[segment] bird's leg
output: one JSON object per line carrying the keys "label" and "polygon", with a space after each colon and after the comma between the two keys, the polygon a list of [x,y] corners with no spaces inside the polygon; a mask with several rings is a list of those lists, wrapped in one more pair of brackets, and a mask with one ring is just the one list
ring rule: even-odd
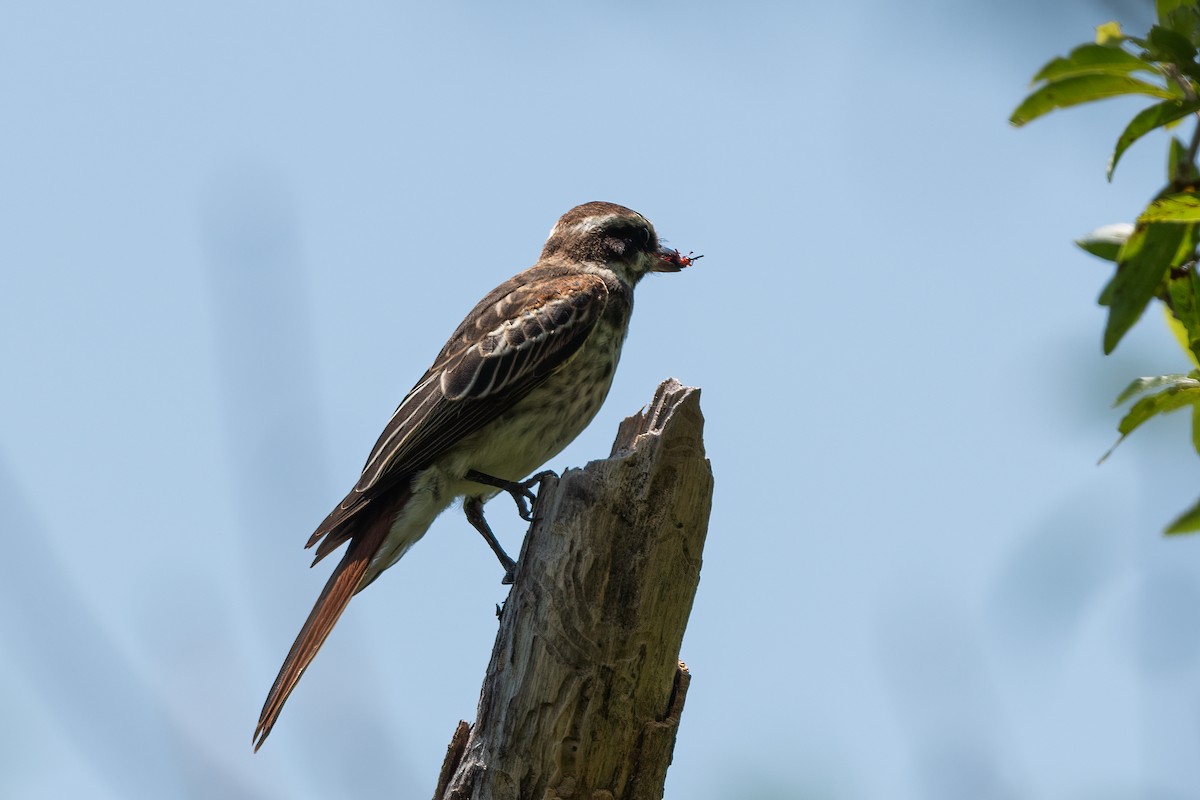
{"label": "bird's leg", "polygon": [[502,580],[502,585],[509,585],[513,583],[515,575],[516,562],[505,552],[484,518],[482,501],[479,497],[469,496],[464,502],[463,507],[467,518],[471,525],[480,533],[496,555],[501,564],[505,569],[505,574]]}
{"label": "bird's leg", "polygon": [[499,488],[512,496],[518,508],[519,515],[527,522],[533,522],[533,508],[537,498],[531,488],[549,476],[558,476],[551,470],[546,470],[538,473],[524,481],[509,481],[482,473],[475,470],[471,470],[466,473],[465,478],[474,482]]}

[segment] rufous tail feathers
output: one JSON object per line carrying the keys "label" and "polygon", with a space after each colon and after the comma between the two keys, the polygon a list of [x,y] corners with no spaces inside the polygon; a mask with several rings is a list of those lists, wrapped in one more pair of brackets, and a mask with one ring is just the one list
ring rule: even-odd
{"label": "rufous tail feathers", "polygon": [[397,515],[412,494],[402,490],[394,500],[378,503],[379,509],[372,509],[352,521],[359,527],[350,538],[350,544],[341,560],[335,568],[293,644],[268,695],[254,733],[254,751],[258,750],[269,735],[284,705],[300,678],[319,650],[360,585],[373,557],[381,547]]}

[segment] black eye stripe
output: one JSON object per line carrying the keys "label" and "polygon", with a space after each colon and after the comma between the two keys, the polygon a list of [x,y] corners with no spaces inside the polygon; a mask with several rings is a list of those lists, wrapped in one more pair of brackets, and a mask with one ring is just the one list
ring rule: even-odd
{"label": "black eye stripe", "polygon": [[617,223],[604,230],[605,235],[610,237],[629,241],[642,248],[649,248],[651,236],[648,228],[629,223]]}

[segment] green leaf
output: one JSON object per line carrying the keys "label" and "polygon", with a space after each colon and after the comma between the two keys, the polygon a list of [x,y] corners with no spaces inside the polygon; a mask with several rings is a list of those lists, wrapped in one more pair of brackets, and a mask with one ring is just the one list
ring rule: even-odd
{"label": "green leaf", "polygon": [[1124,335],[1138,319],[1164,279],[1188,229],[1180,225],[1147,223],[1140,220],[1129,240],[1122,249],[1116,274],[1102,293],[1101,299],[1110,309],[1104,336],[1104,353],[1111,353]]}
{"label": "green leaf", "polygon": [[1100,258],[1113,262],[1117,261],[1121,247],[1128,241],[1134,229],[1134,225],[1127,223],[1115,223],[1094,230],[1080,239],[1076,240],[1075,244],[1085,251]]}
{"label": "green leaf", "polygon": [[1193,43],[1200,43],[1200,10],[1194,0],[1157,0],[1156,4],[1159,25],[1183,36]]}
{"label": "green leaf", "polygon": [[1193,406],[1192,433],[1193,445],[1198,454],[1200,454],[1200,405]]}
{"label": "green leaf", "polygon": [[1165,534],[1170,535],[1174,535],[1192,533],[1200,531],[1200,500],[1195,505],[1186,511],[1179,517],[1165,530]]}
{"label": "green leaf", "polygon": [[1171,313],[1181,324],[1187,333],[1187,347],[1194,359],[1200,360],[1200,278],[1194,268],[1185,270],[1179,275],[1172,274],[1167,281],[1167,296]]}
{"label": "green leaf", "polygon": [[1181,91],[1173,85],[1159,86],[1125,75],[1093,74],[1065,78],[1048,84],[1031,93],[1013,113],[1009,121],[1015,126],[1021,126],[1057,108],[1064,108],[1084,103],[1127,94],[1139,94],[1166,99],[1178,98]]}
{"label": "green leaf", "polygon": [[1118,22],[1114,21],[1110,21],[1096,27],[1096,43],[1099,45],[1108,46],[1119,45],[1125,37]]}
{"label": "green leaf", "polygon": [[1190,182],[1196,182],[1200,175],[1197,171],[1195,163],[1189,157],[1188,149],[1176,136],[1172,136],[1168,154],[1168,160],[1167,169],[1170,186],[1181,186]]}
{"label": "green leaf", "polygon": [[1138,378],[1132,382],[1123,390],[1114,403],[1114,407],[1122,404],[1133,397],[1164,387],[1183,384],[1187,381],[1194,381],[1197,376],[1193,374],[1171,374],[1159,376]]}
{"label": "green leaf", "polygon": [[1156,223],[1185,223],[1189,224],[1200,222],[1200,193],[1189,192],[1168,195],[1154,200],[1139,217],[1139,222]]}
{"label": "green leaf", "polygon": [[1107,176],[1110,181],[1118,161],[1130,145],[1150,131],[1162,127],[1200,110],[1200,100],[1187,101],[1169,100],[1144,109],[1135,116],[1118,139],[1108,166]]}
{"label": "green leaf", "polygon": [[1163,315],[1169,331],[1179,346],[1187,353],[1189,358],[1196,367],[1200,367],[1200,359],[1191,347],[1191,335],[1175,315],[1168,303],[1163,303]]}
{"label": "green leaf", "polygon": [[1156,25],[1152,27],[1147,37],[1148,49],[1155,60],[1172,63],[1184,69],[1193,64],[1197,54],[1196,46],[1183,34],[1172,29]]}
{"label": "green leaf", "polygon": [[1160,23],[1164,23],[1171,13],[1180,8],[1185,7],[1195,0],[1156,0],[1155,4],[1157,17]]}
{"label": "green leaf", "polygon": [[1185,378],[1168,387],[1159,393],[1143,397],[1135,403],[1119,424],[1118,429],[1123,437],[1127,436],[1151,418],[1178,410],[1185,407],[1200,404],[1200,382],[1192,378]]}
{"label": "green leaf", "polygon": [[1033,83],[1044,81],[1051,82],[1074,76],[1092,74],[1106,74],[1125,75],[1131,72],[1140,70],[1157,74],[1158,70],[1153,64],[1120,48],[1095,44],[1085,44],[1075,48],[1067,57],[1057,57],[1044,66],[1033,78]]}
{"label": "green leaf", "polygon": [[1100,460],[1102,464],[1126,437],[1151,418],[1172,412],[1188,406],[1200,406],[1200,381],[1192,377],[1183,377],[1175,376],[1175,380],[1169,383],[1163,391],[1142,398],[1135,403],[1119,423],[1120,438]]}
{"label": "green leaf", "polygon": [[1197,90],[1196,81],[1200,79],[1200,64],[1197,63],[1196,26],[1200,19],[1196,16],[1197,12],[1193,8],[1186,17],[1179,17],[1180,11],[1172,18],[1181,23],[1177,29],[1157,26],[1153,27],[1148,35],[1143,56],[1161,64],[1175,67],[1182,76],[1191,77],[1193,92]]}

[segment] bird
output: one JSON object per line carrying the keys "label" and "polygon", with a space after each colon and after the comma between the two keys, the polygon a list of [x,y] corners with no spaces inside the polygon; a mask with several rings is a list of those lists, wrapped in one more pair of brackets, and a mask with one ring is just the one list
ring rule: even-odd
{"label": "bird", "polygon": [[607,202],[590,202],[572,208],[556,222],[536,263],[493,289],[466,316],[418,382],[399,404],[371,451],[356,485],[313,532],[305,547],[316,547],[313,566],[345,543],[346,548],[289,651],[268,694],[253,736],[256,752],[272,730],[287,699],[352,598],[397,562],[447,507],[460,498],[468,521],[483,535],[505,570],[503,583],[512,583],[518,565],[502,549],[483,516],[483,503],[504,491],[512,495],[523,518],[532,520],[533,485],[542,475],[522,480],[568,445],[596,415],[610,388],[628,330],[635,285],[648,273],[677,272],[700,258],[665,247],[648,219],[627,207]]}

